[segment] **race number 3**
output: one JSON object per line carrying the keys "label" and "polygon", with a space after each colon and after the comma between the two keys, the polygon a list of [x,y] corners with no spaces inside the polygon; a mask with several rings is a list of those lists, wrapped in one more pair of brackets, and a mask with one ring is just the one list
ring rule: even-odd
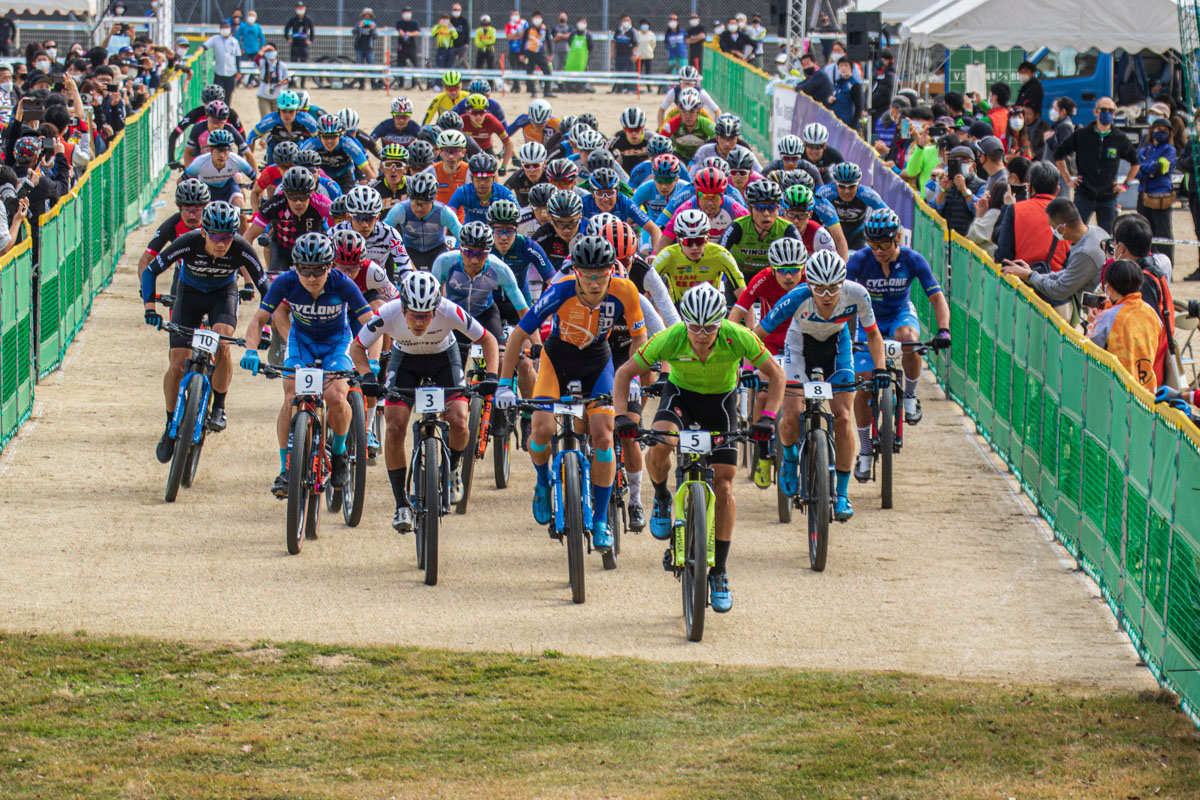
{"label": "race number 3", "polygon": [[440,387],[421,387],[416,389],[415,398],[415,410],[419,413],[436,413],[445,410],[445,396],[444,389]]}
{"label": "race number 3", "polygon": [[902,344],[897,341],[888,339],[884,341],[884,347],[885,357],[891,359],[899,358],[903,355]]}
{"label": "race number 3", "polygon": [[694,454],[705,454],[711,452],[712,448],[712,436],[710,432],[706,431],[681,431],[679,434],[679,445],[682,452]]}
{"label": "race number 3", "polygon": [[192,345],[193,349],[201,350],[210,354],[216,353],[220,339],[220,335],[210,330],[195,330],[192,337]]}
{"label": "race number 3", "polygon": [[314,395],[321,394],[323,389],[323,370],[314,368],[300,368],[295,371],[295,393],[298,395]]}
{"label": "race number 3", "polygon": [[812,381],[804,383],[804,395],[806,399],[811,399],[832,400],[832,388],[830,383],[826,382],[813,382]]}

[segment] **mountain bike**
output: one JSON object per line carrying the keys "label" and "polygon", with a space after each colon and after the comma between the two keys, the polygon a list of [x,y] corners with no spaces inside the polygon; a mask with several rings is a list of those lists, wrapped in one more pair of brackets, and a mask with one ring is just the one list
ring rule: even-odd
{"label": "mountain bike", "polygon": [[714,473],[710,463],[711,451],[716,447],[750,441],[748,431],[668,431],[640,430],[636,440],[649,444],[665,444],[676,449],[676,489],[673,506],[673,531],[668,562],[676,578],[681,581],[683,613],[687,640],[697,642],[702,639],[708,602],[708,570],[715,566],[715,518],[716,496],[712,486]]}
{"label": "mountain bike", "polygon": [[367,432],[365,401],[359,385],[359,378],[351,378],[347,400],[351,409],[351,424],[346,441],[346,453],[349,464],[350,474],[348,482],[341,488],[336,487],[330,482],[326,483],[324,491],[327,511],[334,512],[340,508],[347,527],[357,527],[361,519],[365,502],[365,493],[368,461]]}
{"label": "mountain bike", "polygon": [[185,364],[185,371],[180,383],[173,415],[167,432],[176,442],[168,473],[164,498],[166,502],[175,502],[180,486],[188,489],[192,485],[208,430],[207,423],[212,392],[211,379],[214,368],[214,358],[222,341],[244,345],[244,340],[219,334],[209,329],[184,327],[167,321],[159,329],[191,337],[191,354]]}
{"label": "mountain bike", "polygon": [[[471,491],[475,461],[484,459],[490,435],[493,404],[493,397],[472,394],[469,401],[468,426],[469,435],[468,444],[461,461],[461,475],[463,486],[463,497],[455,506],[455,514],[465,514],[467,510]],[[471,365],[465,376],[469,386],[485,380],[486,372],[481,344],[471,343],[468,356]]]}

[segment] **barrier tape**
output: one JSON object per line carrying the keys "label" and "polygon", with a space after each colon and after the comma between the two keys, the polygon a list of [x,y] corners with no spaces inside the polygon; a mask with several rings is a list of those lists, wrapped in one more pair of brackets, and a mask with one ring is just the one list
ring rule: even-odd
{"label": "barrier tape", "polygon": [[1200,241],[1192,240],[1185,240],[1165,238],[1156,237],[1151,240],[1155,244],[1177,245],[1194,246],[1200,247]]}

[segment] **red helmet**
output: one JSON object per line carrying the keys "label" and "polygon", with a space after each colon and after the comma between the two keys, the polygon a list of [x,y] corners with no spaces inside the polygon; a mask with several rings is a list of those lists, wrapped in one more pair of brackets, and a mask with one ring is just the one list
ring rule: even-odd
{"label": "red helmet", "polygon": [[724,172],[714,167],[707,167],[697,172],[693,184],[698,193],[713,194],[723,194],[728,186],[728,179]]}
{"label": "red helmet", "polygon": [[607,222],[599,231],[599,235],[610,243],[613,247],[618,260],[625,260],[636,254],[638,249],[638,237],[631,225],[619,220]]}
{"label": "red helmet", "polygon": [[330,237],[334,246],[336,262],[344,264],[361,264],[366,258],[366,240],[362,235],[351,229],[340,229],[334,231]]}

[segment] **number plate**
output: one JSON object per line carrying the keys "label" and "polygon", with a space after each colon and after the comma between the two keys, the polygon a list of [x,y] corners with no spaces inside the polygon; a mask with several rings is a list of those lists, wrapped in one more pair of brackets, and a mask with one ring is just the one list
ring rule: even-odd
{"label": "number plate", "polygon": [[774,355],[773,357],[777,364],[781,367],[786,367],[789,361],[788,357],[786,353],[780,353],[782,354]]}
{"label": "number plate", "polygon": [[192,341],[192,348],[212,354],[216,354],[220,340],[220,335],[210,330],[197,330],[193,332]]}
{"label": "number plate", "polygon": [[679,445],[681,452],[693,454],[705,454],[712,451],[712,437],[710,432],[706,431],[681,431],[679,434]]}
{"label": "number plate", "polygon": [[884,353],[887,358],[891,359],[900,358],[903,354],[902,345],[900,342],[893,340],[884,340]]}
{"label": "number plate", "polygon": [[470,345],[469,356],[472,359],[483,359],[484,355],[482,345],[476,343]]}
{"label": "number plate", "polygon": [[575,404],[553,403],[553,413],[557,415],[560,414],[568,414],[582,419],[584,416],[584,404]]}
{"label": "number plate", "polygon": [[830,382],[813,382],[811,381],[804,384],[804,395],[806,399],[812,399],[831,400],[833,392]]}
{"label": "number plate", "polygon": [[436,413],[445,410],[445,393],[443,388],[439,387],[421,387],[416,389],[415,398],[415,410],[419,413]]}
{"label": "number plate", "polygon": [[323,374],[323,370],[314,368],[300,368],[295,371],[295,393],[298,395],[318,395],[322,393],[324,380]]}

